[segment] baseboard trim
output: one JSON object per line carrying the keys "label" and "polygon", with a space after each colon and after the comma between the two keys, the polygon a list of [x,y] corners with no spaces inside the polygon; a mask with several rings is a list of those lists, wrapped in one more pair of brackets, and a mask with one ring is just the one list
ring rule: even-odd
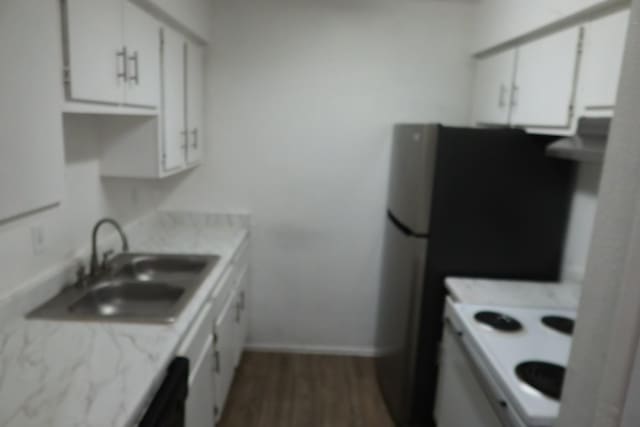
{"label": "baseboard trim", "polygon": [[246,345],[245,349],[249,351],[258,352],[270,352],[277,353],[300,354],[342,356],[367,357],[375,357],[379,354],[377,350],[373,348],[363,347],[322,346],[299,345],[271,344],[251,343]]}

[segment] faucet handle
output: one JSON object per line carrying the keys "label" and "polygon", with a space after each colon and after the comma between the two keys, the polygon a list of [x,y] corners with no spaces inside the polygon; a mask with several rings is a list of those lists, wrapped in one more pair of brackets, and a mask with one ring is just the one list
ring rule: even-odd
{"label": "faucet handle", "polygon": [[79,288],[84,288],[86,287],[87,275],[85,266],[81,263],[79,263],[77,268],[76,271],[76,279],[75,286]]}
{"label": "faucet handle", "polygon": [[102,269],[105,270],[106,270],[107,267],[110,259],[113,254],[114,256],[115,251],[110,249],[111,250],[108,250],[103,253],[102,264]]}

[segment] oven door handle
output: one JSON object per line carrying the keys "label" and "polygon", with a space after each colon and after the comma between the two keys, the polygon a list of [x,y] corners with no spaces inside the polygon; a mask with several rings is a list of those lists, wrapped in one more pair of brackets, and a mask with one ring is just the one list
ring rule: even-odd
{"label": "oven door handle", "polygon": [[477,365],[482,364],[474,358],[466,344],[463,337],[464,333],[457,330],[448,317],[445,317],[445,327],[449,328],[461,350],[479,384],[483,390],[492,408],[504,427],[528,427],[517,419],[512,412],[513,410],[500,392],[496,385],[482,372],[482,368]]}

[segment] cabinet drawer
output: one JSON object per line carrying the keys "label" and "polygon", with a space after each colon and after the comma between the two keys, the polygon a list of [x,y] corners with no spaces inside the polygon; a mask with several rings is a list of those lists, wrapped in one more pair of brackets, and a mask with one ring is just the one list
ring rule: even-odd
{"label": "cabinet drawer", "polygon": [[212,299],[211,303],[213,307],[213,311],[216,316],[221,312],[232,291],[234,287],[235,279],[235,270],[234,266],[230,264],[220,280],[220,285],[216,287],[214,294],[212,295]]}
{"label": "cabinet drawer", "polygon": [[177,354],[188,358],[192,364],[195,364],[202,353],[209,337],[211,336],[214,322],[214,313],[212,303],[207,303],[200,312],[183,341]]}

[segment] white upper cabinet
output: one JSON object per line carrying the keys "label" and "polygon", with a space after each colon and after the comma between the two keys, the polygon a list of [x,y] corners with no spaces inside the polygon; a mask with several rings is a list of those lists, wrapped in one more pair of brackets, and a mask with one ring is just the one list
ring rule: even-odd
{"label": "white upper cabinet", "polygon": [[592,112],[607,110],[611,112],[615,106],[619,79],[621,71],[630,14],[629,10],[624,10],[588,23],[586,27],[584,49],[580,77],[579,91],[580,102],[587,112]]}
{"label": "white upper cabinet", "polygon": [[123,101],[126,76],[124,71],[126,59],[122,28],[123,24],[123,9],[121,1],[87,0],[64,0],[63,4],[66,14],[67,66],[69,70],[68,97],[74,100],[98,102],[117,104]]}
{"label": "white upper cabinet", "polygon": [[480,52],[526,35],[556,23],[570,19],[580,14],[584,14],[621,3],[621,0],[483,0],[477,5],[473,52]]}
{"label": "white upper cabinet", "polygon": [[571,28],[526,44],[518,48],[518,58],[512,97],[512,108],[511,123],[515,126],[530,127],[567,128],[571,127],[572,112],[582,28]]}
{"label": "white upper cabinet", "polygon": [[160,25],[156,20],[138,7],[126,1],[124,17],[125,38],[127,53],[127,82],[125,96],[125,103],[134,106],[157,107],[160,103]]}
{"label": "white upper cabinet", "polygon": [[162,42],[163,97],[164,101],[162,112],[163,122],[163,167],[165,172],[184,168],[186,160],[187,144],[188,135],[185,126],[186,107],[185,84],[185,62],[186,40],[180,33],[168,28],[164,28]]}
{"label": "white upper cabinet", "polygon": [[[204,121],[204,48],[194,43],[181,33],[165,25],[159,30],[160,50],[158,59],[160,72],[157,92],[161,102],[160,114],[158,118],[139,117],[121,117],[101,118],[101,135],[103,139],[101,158],[101,175],[112,177],[151,178],[163,178],[196,166],[200,163],[205,144]],[[141,92],[139,102],[142,103],[146,92]],[[141,73],[145,62],[141,61],[140,66]],[[150,98],[153,91],[148,91]]]}
{"label": "white upper cabinet", "polygon": [[187,96],[187,109],[186,124],[189,140],[187,150],[187,162],[190,164],[196,163],[201,160],[203,152],[203,141],[205,136],[204,129],[204,83],[205,55],[203,46],[193,43],[188,43],[186,52],[187,74],[186,78]]}
{"label": "white upper cabinet", "polygon": [[62,83],[62,45],[60,35],[60,16],[58,0],[27,1],[23,0],[3,0],[0,4],[0,56],[3,60],[0,69],[0,142],[2,149],[0,156],[0,221],[58,203],[62,200],[64,185],[64,155],[62,115],[60,110],[63,98]]}
{"label": "white upper cabinet", "polygon": [[62,0],[66,18],[66,64],[69,73],[67,95],[70,100],[86,102],[103,103],[119,105],[123,104],[156,108],[159,103],[159,24],[145,12],[123,0]]}
{"label": "white upper cabinet", "polygon": [[509,50],[477,61],[475,80],[473,114],[474,122],[481,124],[496,125],[507,125],[509,120],[511,93],[515,68],[516,50]]}

